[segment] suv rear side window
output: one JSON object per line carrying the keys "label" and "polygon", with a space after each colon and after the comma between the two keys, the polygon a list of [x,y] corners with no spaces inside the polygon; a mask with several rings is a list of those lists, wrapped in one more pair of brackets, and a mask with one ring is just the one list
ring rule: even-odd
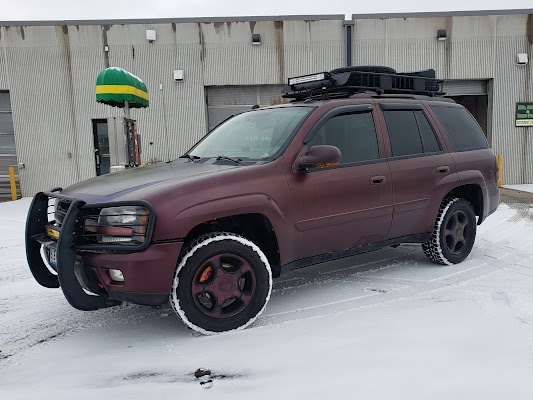
{"label": "suv rear side window", "polygon": [[341,152],[341,164],[374,160],[380,158],[379,155],[377,137],[372,115],[370,112],[360,113],[344,114],[333,117],[324,124],[308,144],[309,148],[316,145],[331,145],[337,147]]}
{"label": "suv rear side window", "polygon": [[488,144],[484,134],[472,115],[466,109],[457,107],[432,106],[433,111],[435,112],[442,123],[456,151],[462,151],[488,148]]}

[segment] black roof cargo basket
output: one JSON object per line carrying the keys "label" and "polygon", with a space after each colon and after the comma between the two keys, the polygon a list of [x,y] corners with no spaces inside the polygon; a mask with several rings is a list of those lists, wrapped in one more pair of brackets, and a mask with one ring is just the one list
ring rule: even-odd
{"label": "black roof cargo basket", "polygon": [[292,78],[288,78],[288,85],[282,89],[283,97],[297,100],[314,99],[325,99],[348,97],[354,94],[366,92],[374,92],[378,94],[412,94],[432,96],[443,96],[442,88],[443,80],[435,79],[435,71],[431,69],[406,73],[398,73],[390,67],[348,67],[326,72]]}

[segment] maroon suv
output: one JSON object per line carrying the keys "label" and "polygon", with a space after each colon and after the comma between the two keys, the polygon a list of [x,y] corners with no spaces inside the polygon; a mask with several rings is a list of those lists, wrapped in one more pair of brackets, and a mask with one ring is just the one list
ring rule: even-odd
{"label": "maroon suv", "polygon": [[441,96],[441,83],[430,70],[400,75],[389,69],[347,68],[339,70],[290,79],[284,93],[291,103],[251,110],[230,118],[207,135],[185,155],[173,161],[91,179],[66,188],[36,194],[29,212],[26,233],[27,261],[36,280],[45,287],[61,288],[70,304],[80,310],[93,310],[118,304],[123,301],[155,306],[169,302],[189,327],[206,334],[244,328],[256,319],[265,307],[272,290],[272,278],[293,269],[403,243],[420,243],[430,260],[439,264],[459,263],[468,256],[474,244],[477,226],[498,207],[497,162],[478,124],[465,108]]}

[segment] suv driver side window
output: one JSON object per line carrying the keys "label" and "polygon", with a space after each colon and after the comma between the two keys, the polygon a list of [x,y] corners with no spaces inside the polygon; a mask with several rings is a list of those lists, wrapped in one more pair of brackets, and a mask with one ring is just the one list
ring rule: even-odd
{"label": "suv driver side window", "polygon": [[380,159],[379,154],[377,138],[373,117],[371,112],[365,112],[363,113],[353,113],[337,115],[328,120],[320,129],[307,145],[310,148],[317,145],[331,145],[337,147],[341,153],[341,158],[340,163],[345,164]]}

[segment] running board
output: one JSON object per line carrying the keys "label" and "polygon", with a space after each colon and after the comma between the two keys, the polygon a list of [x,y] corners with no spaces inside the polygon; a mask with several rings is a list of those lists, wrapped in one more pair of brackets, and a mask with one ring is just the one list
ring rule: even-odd
{"label": "running board", "polygon": [[426,233],[422,234],[410,235],[374,243],[353,248],[344,249],[334,252],[326,253],[294,261],[290,263],[286,264],[281,267],[281,274],[284,274],[295,269],[297,269],[325,262],[332,261],[356,255],[381,249],[387,247],[397,246],[404,243],[423,243],[429,241],[431,238],[432,233]]}

